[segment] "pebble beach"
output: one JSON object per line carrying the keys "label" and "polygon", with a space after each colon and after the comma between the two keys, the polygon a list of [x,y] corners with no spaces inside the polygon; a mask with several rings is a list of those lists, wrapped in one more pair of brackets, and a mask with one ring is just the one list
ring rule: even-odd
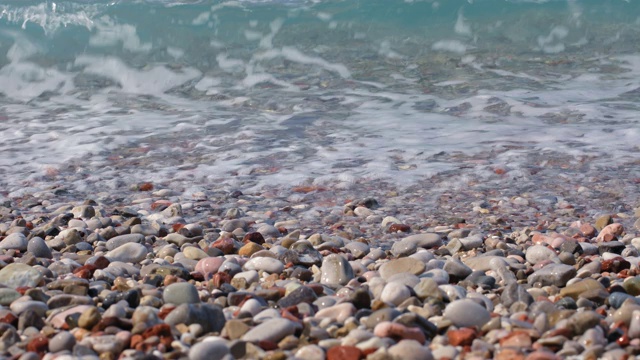
{"label": "pebble beach", "polygon": [[[500,359],[625,359],[640,354],[640,279],[638,275],[640,239],[640,210],[596,196],[596,190],[584,187],[579,194],[503,196],[493,188],[470,184],[468,188],[441,194],[433,203],[433,190],[425,186],[400,193],[387,184],[362,184],[350,190],[303,186],[245,194],[241,191],[206,190],[186,196],[179,190],[147,182],[135,184],[114,193],[84,194],[85,199],[76,199],[60,187],[5,202],[0,209],[0,284],[0,351],[5,358],[22,359]],[[615,206],[617,211],[588,211],[601,206]],[[496,178],[504,177],[503,171],[495,171]]]}

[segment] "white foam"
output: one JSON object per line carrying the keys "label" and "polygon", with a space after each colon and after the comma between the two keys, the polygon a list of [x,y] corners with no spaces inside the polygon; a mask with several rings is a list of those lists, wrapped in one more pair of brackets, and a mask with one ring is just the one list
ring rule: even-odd
{"label": "white foam", "polygon": [[122,90],[128,93],[145,94],[161,94],[169,90],[190,80],[200,77],[201,75],[200,71],[190,68],[184,68],[179,72],[175,72],[162,65],[152,67],[143,71],[135,70],[123,63],[121,59],[113,57],[101,57],[95,56],[83,55],[76,58],[75,65],[84,67],[83,72],[101,75],[112,79],[118,83],[122,88]]}
{"label": "white foam", "polygon": [[462,55],[466,52],[469,46],[465,44],[458,40],[441,40],[436,42],[432,45],[432,49],[438,51],[445,51],[454,53]]}
{"label": "white foam", "polygon": [[149,42],[142,42],[140,38],[138,37],[136,27],[129,24],[118,24],[113,20],[107,16],[103,16],[94,23],[96,31],[89,39],[89,44],[98,47],[104,47],[113,46],[121,44],[124,49],[133,52],[149,52],[152,48],[152,44]]}

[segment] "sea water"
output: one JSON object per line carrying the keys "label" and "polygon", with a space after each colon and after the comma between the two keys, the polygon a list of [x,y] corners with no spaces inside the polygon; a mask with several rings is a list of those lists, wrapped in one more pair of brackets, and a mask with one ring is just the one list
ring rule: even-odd
{"label": "sea water", "polygon": [[547,180],[580,177],[587,187],[590,176],[607,172],[632,185],[640,176],[639,164],[640,146],[640,1],[606,0],[467,0],[402,0],[110,1],[62,1],[4,0],[0,2],[0,198],[14,198],[62,184],[80,193],[121,187],[141,181],[182,183],[198,188],[240,189],[251,192],[270,187],[308,185],[347,188],[378,182],[400,187],[428,186],[454,187],[503,175],[503,187],[536,187]]}

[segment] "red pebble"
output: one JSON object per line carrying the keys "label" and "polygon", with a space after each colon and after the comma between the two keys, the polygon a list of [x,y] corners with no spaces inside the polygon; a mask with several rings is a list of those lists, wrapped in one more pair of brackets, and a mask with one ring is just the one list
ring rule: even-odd
{"label": "red pebble", "polygon": [[274,350],[278,348],[278,346],[275,342],[267,340],[263,340],[258,343],[258,345],[259,347],[266,351]]}
{"label": "red pebble", "polygon": [[149,182],[146,182],[139,185],[139,191],[150,191],[154,189],[153,184]]}
{"label": "red pebble", "polygon": [[38,335],[34,337],[27,343],[26,350],[30,352],[34,352],[39,354],[42,355],[47,351],[49,342],[48,338],[42,335]]}
{"label": "red pebble", "polygon": [[457,346],[470,346],[477,335],[475,330],[471,328],[463,328],[456,330],[450,330],[446,333],[449,340],[450,345]]}
{"label": "red pebble", "polygon": [[233,240],[229,238],[222,238],[217,240],[210,245],[210,247],[216,248],[222,251],[225,255],[229,254],[233,254],[235,249],[235,245]]}
{"label": "red pebble", "polygon": [[362,358],[362,354],[361,350],[356,347],[352,346],[334,346],[327,351],[327,360],[358,360]]}
{"label": "red pebble", "polygon": [[402,232],[408,232],[410,231],[410,227],[408,225],[402,224],[392,224],[389,228],[388,232],[390,233],[394,233],[399,231]]}

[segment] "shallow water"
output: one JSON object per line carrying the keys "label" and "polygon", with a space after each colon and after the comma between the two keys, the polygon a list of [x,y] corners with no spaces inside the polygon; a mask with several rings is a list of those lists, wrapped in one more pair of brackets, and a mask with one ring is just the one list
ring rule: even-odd
{"label": "shallow water", "polygon": [[0,7],[0,155],[0,196],[11,199],[62,184],[81,194],[121,188],[143,181],[182,185],[193,192],[200,188],[241,189],[246,192],[308,184],[348,189],[367,183],[404,187],[430,187],[438,194],[480,182],[514,195],[536,188],[551,194],[557,188],[612,186],[630,195],[629,203],[638,198],[634,180],[640,178],[638,109],[640,101],[639,3],[623,1],[231,1],[43,2],[5,1]]}

